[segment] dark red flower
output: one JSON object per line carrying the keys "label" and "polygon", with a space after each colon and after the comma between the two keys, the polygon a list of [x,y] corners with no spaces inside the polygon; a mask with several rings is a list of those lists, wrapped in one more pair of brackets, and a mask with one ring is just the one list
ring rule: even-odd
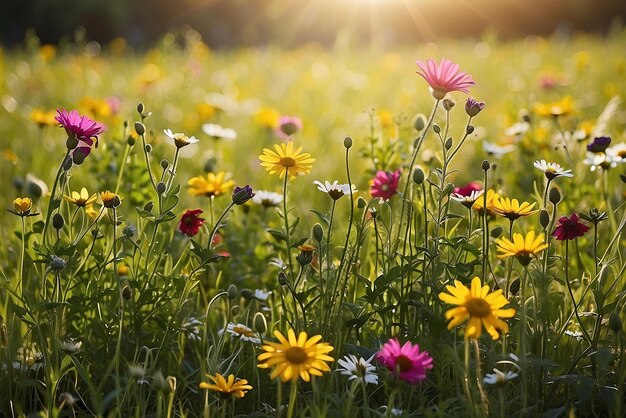
{"label": "dark red flower", "polygon": [[582,223],[580,221],[576,213],[573,213],[570,217],[564,216],[560,217],[558,221],[559,225],[555,229],[552,234],[557,240],[571,240],[577,237],[583,236],[589,229],[589,227]]}
{"label": "dark red flower", "polygon": [[187,210],[182,216],[179,225],[179,230],[184,234],[190,237],[195,236],[199,232],[199,228],[202,226],[206,219],[198,217],[203,211],[199,209],[194,210]]}

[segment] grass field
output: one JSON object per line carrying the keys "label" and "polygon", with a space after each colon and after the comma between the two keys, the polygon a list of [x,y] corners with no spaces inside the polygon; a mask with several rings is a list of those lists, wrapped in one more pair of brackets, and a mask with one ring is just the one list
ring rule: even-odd
{"label": "grass field", "polygon": [[[32,36],[19,49],[0,49],[0,174],[8,189],[0,198],[7,211],[1,219],[0,354],[0,416],[294,416],[335,417],[624,416],[626,369],[624,354],[626,143],[625,31],[603,38],[580,36],[499,41],[494,34],[472,41],[444,41],[389,50],[359,48],[341,37],[329,50],[313,44],[289,51],[272,47],[223,51],[209,49],[193,31],[167,35],[149,51],[132,50],[121,38],[106,46],[80,39],[58,46],[42,45]],[[468,95],[456,88],[431,92],[415,61],[450,59],[475,81]],[[56,109],[77,110],[84,120]],[[473,108],[465,101],[470,95],[478,101]]]}

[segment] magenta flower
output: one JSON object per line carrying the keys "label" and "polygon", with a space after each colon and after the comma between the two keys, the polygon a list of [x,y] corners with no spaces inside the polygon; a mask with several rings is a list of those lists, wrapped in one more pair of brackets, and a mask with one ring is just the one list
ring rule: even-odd
{"label": "magenta flower", "polygon": [[392,338],[380,348],[375,358],[384,365],[388,369],[394,373],[396,377],[411,384],[415,384],[426,379],[426,371],[433,368],[433,360],[429,353],[424,351],[420,353],[419,345],[406,342],[402,347],[396,338]]}
{"label": "magenta flower", "polygon": [[464,186],[459,187],[455,187],[453,191],[454,194],[464,197],[470,196],[473,192],[477,192],[483,190],[483,187],[477,182],[470,182]]}
{"label": "magenta flower", "polygon": [[480,102],[471,97],[469,97],[466,101],[465,108],[466,114],[471,117],[473,117],[477,115],[483,110],[485,106],[485,102]]}
{"label": "magenta flower", "polygon": [[389,200],[397,191],[401,170],[399,169],[393,172],[383,171],[381,170],[376,173],[375,178],[371,182],[371,193],[372,197],[379,197],[385,200]]}
{"label": "magenta flower", "polygon": [[459,66],[451,61],[446,59],[442,59],[438,66],[433,59],[428,59],[426,63],[419,61],[416,62],[421,71],[416,72],[423,77],[430,86],[433,97],[438,100],[442,100],[448,92],[459,91],[469,94],[468,88],[473,86],[475,83],[471,76],[462,71],[459,72]]}
{"label": "magenta flower", "polygon": [[573,213],[570,217],[564,216],[560,217],[558,221],[559,225],[555,229],[552,234],[556,240],[564,241],[562,240],[571,240],[577,237],[583,236],[589,229],[589,227],[582,223],[580,221],[576,213]]}
{"label": "magenta flower", "polygon": [[275,133],[280,139],[287,140],[294,134],[301,129],[303,125],[302,121],[299,117],[295,116],[279,116],[278,124],[274,131]]}
{"label": "magenta flower", "polygon": [[203,211],[199,209],[194,210],[188,210],[183,214],[179,223],[179,228],[180,232],[190,237],[194,236],[198,233],[200,228],[204,224],[205,220],[199,216]]}
{"label": "magenta flower", "polygon": [[54,119],[60,123],[67,133],[68,137],[73,137],[80,141],[84,142],[90,146],[93,145],[93,140],[99,135],[105,131],[105,126],[91,119],[87,116],[81,116],[75,109],[68,113],[66,109],[57,109],[57,115]]}

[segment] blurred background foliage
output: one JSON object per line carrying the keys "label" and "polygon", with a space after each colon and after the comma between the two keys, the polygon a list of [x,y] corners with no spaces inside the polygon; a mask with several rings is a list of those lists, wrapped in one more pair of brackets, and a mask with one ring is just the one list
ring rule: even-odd
{"label": "blurred background foliage", "polygon": [[11,46],[21,43],[29,30],[34,30],[43,43],[57,43],[66,39],[79,27],[84,27],[88,38],[100,42],[107,42],[119,36],[126,38],[132,46],[142,46],[150,44],[175,27],[188,26],[199,32],[207,44],[213,48],[262,45],[270,43],[288,47],[307,42],[318,42],[325,45],[334,43],[339,34],[348,33],[355,41],[386,45],[471,36],[478,36],[488,28],[505,39],[534,34],[544,35],[558,31],[589,31],[604,34],[615,24],[620,25],[626,16],[626,2],[622,0],[444,0],[309,0],[106,0],[5,0],[0,3],[0,43]]}

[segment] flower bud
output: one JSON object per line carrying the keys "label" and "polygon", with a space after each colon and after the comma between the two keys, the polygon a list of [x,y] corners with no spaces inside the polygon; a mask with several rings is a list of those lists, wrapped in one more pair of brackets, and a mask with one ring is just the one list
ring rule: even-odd
{"label": "flower bud", "polygon": [[128,136],[127,139],[127,143],[130,147],[131,146],[135,145],[136,141],[134,137],[130,136]]}
{"label": "flower bud", "polygon": [[143,103],[141,101],[137,106],[137,112],[141,115],[142,115],[145,109],[145,107]]}
{"label": "flower bud", "polygon": [[445,142],[445,144],[444,145],[446,150],[450,150],[453,144],[453,142],[452,138],[448,138]]}
{"label": "flower bud", "polygon": [[66,147],[67,149],[72,150],[78,146],[78,139],[73,135],[69,135],[66,141]]}
{"label": "flower bud", "polygon": [[228,286],[227,291],[229,299],[233,300],[238,297],[238,289],[236,285],[234,284],[232,284]]}
{"label": "flower bud", "polygon": [[235,187],[232,197],[232,202],[237,205],[243,205],[255,195],[252,190],[252,188],[248,185],[242,187]]}
{"label": "flower bud", "polygon": [[161,168],[165,170],[169,167],[169,163],[167,159],[163,159],[162,161],[161,159],[160,166],[163,167]]}
{"label": "flower bud", "polygon": [[287,277],[285,273],[281,271],[278,275],[278,282],[281,286],[285,286],[289,284],[288,283]]}
{"label": "flower bud", "polygon": [[479,114],[483,109],[485,105],[485,102],[479,102],[477,101],[473,98],[469,97],[466,101],[465,108],[466,113],[469,117],[473,117]]}
{"label": "flower bud", "polygon": [[122,296],[124,300],[130,300],[132,297],[133,291],[132,293],[132,288],[127,284],[123,286],[122,291]]}
{"label": "flower bud", "polygon": [[466,134],[469,135],[473,133],[475,129],[474,126],[470,125],[469,124],[466,128]]}
{"label": "flower bud", "polygon": [[521,283],[519,279],[515,279],[511,284],[509,288],[510,293],[513,295],[517,295],[518,291],[519,293]]}
{"label": "flower bud", "polygon": [[257,312],[254,316],[252,325],[253,325],[254,332],[255,331],[259,334],[264,334],[267,330],[267,321],[263,314],[259,312]]}
{"label": "flower bud", "polygon": [[166,186],[164,182],[158,182],[156,188],[157,193],[162,194],[165,192],[166,188]]}
{"label": "flower bud", "polygon": [[59,213],[58,212],[54,214],[52,220],[52,224],[55,229],[58,230],[62,229],[64,225],[64,220],[63,216]]}
{"label": "flower bud", "polygon": [[351,137],[347,136],[344,140],[344,147],[347,149],[351,148],[353,143],[353,141]]}
{"label": "flower bud", "polygon": [[483,160],[481,166],[484,171],[486,171],[490,169],[490,164],[488,160]]}
{"label": "flower bud", "polygon": [[417,185],[422,184],[425,178],[425,175],[423,171],[418,167],[419,168],[415,168],[413,172],[413,180]]}
{"label": "flower bud", "polygon": [[313,226],[312,233],[312,234],[314,238],[317,242],[321,242],[323,239],[323,230],[322,226],[318,223],[317,223]]}
{"label": "flower bud", "polygon": [[455,102],[453,100],[445,98],[442,103],[445,110],[449,111],[450,110],[455,106]]}
{"label": "flower bud", "polygon": [[501,226],[497,226],[490,231],[490,235],[494,238],[498,238],[502,233],[503,232],[503,228]]}
{"label": "flower bud", "polygon": [[135,130],[138,135],[143,136],[145,133],[145,126],[140,122],[135,122],[134,126]]}
{"label": "flower bud", "polygon": [[539,214],[539,218],[541,226],[545,229],[548,227],[550,220],[549,212],[545,209],[541,209],[540,213]]}
{"label": "flower bud", "polygon": [[357,208],[362,209],[366,207],[367,203],[364,198],[360,197],[357,200]]}
{"label": "flower bud", "polygon": [[438,134],[442,131],[441,130],[439,126],[440,125],[434,124],[431,126],[433,127],[433,131]]}
{"label": "flower bud", "polygon": [[454,184],[450,183],[448,183],[443,190],[443,195],[446,196],[450,195],[454,190]]}
{"label": "flower bud", "polygon": [[252,299],[254,296],[254,292],[247,288],[241,289],[240,296],[246,299]]}
{"label": "flower bud", "polygon": [[152,145],[150,144],[146,144],[145,148],[145,152],[147,153],[151,153],[152,149]]}
{"label": "flower bud", "polygon": [[[77,165],[81,165],[85,160],[88,154],[88,153],[85,148],[81,147],[77,147],[79,148],[76,148],[72,155],[72,162]],[[87,150],[89,149],[88,147]]]}
{"label": "flower bud", "polygon": [[616,333],[622,330],[622,322],[620,317],[618,313],[614,312],[610,315],[609,320],[609,327]]}
{"label": "flower bud", "polygon": [[414,117],[413,122],[413,126],[416,131],[421,131],[425,128],[426,124],[426,119],[425,115],[421,114],[418,114]]}
{"label": "flower bud", "polygon": [[556,187],[554,187],[550,189],[549,196],[549,200],[552,204],[556,205],[557,204],[561,201],[561,195],[559,191]]}

